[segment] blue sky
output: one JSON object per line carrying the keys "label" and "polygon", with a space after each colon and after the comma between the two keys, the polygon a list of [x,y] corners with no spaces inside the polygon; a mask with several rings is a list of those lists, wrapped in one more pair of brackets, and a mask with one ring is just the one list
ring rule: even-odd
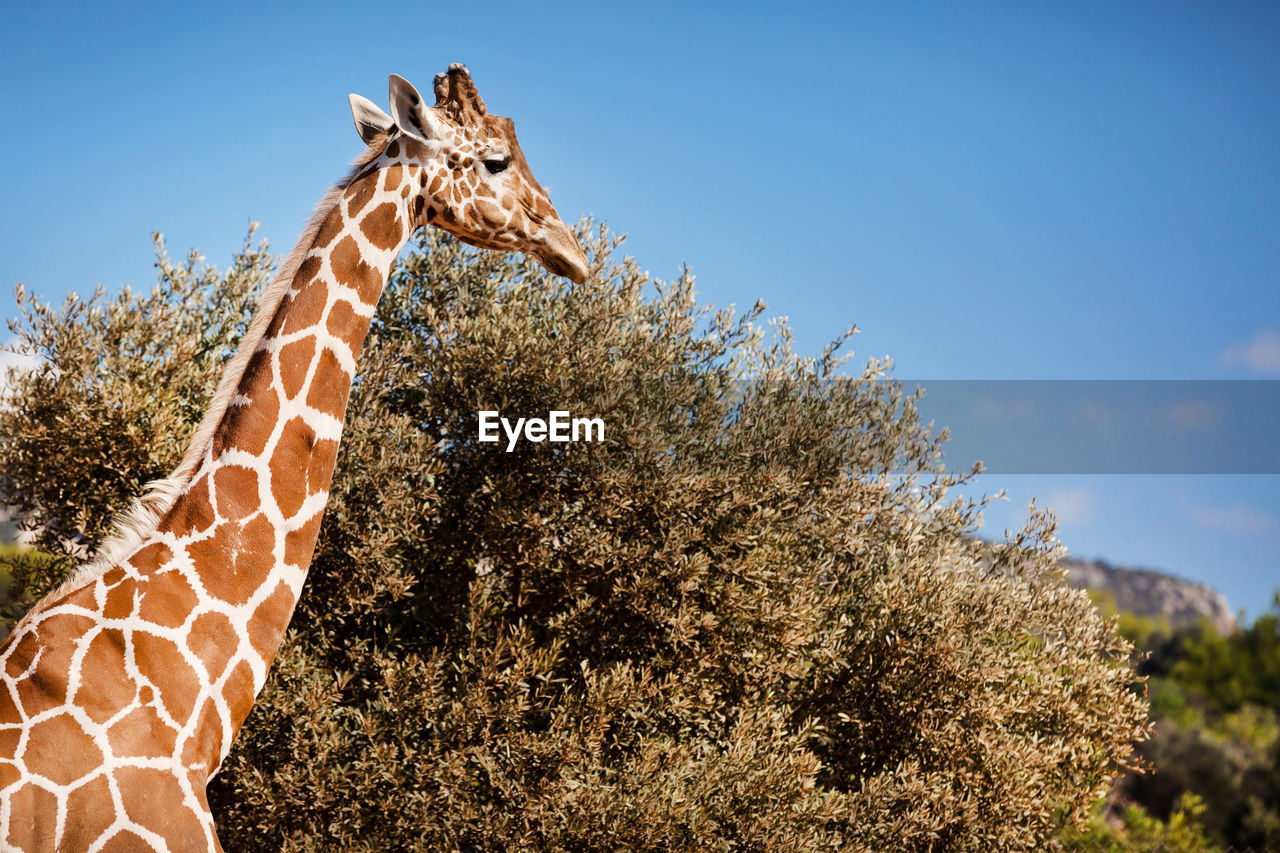
{"label": "blue sky", "polygon": [[[567,220],[589,213],[630,236],[626,251],[660,277],[690,264],[705,302],[749,306],[758,298],[792,321],[801,350],[812,352],[856,322],[855,357],[893,356],[897,376],[912,379],[1215,379],[1280,377],[1280,7],[1269,3],[705,4],[308,4],[59,6],[5,4],[0,13],[0,89],[10,130],[0,138],[5,204],[0,205],[0,287],[20,281],[45,297],[152,281],[149,232],[163,231],[174,255],[194,246],[224,265],[253,218],[277,251],[286,251],[316,200],[360,149],[344,98],[352,90],[385,104],[387,73],[400,73],[423,87],[452,60],[468,63],[491,110],[514,117],[528,158]],[[1214,585],[1252,615],[1265,608],[1280,580],[1280,476],[1028,476],[990,475],[980,485],[1012,496],[989,515],[991,533],[1019,522],[1032,495],[1060,510],[1062,540],[1077,554],[1160,568]]]}

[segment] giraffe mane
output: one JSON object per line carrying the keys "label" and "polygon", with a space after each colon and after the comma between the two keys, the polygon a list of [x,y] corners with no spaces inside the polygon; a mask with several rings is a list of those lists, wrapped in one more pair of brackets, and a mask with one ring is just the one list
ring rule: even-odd
{"label": "giraffe mane", "polygon": [[354,160],[347,175],[327,191],[315,208],[293,248],[262,295],[252,320],[225,369],[204,416],[196,428],[180,463],[167,477],[149,482],[128,509],[116,515],[111,534],[103,540],[94,556],[86,561],[66,580],[31,609],[34,613],[50,602],[89,583],[130,555],[149,533],[153,531],[184,492],[208,449],[249,363],[284,296],[289,290],[325,219],[341,199],[345,190],[384,149],[392,131],[383,131],[373,138],[364,152]]}

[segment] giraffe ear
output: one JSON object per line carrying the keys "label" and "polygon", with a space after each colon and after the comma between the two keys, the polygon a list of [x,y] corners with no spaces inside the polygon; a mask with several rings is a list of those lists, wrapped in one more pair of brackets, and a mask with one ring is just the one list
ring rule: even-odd
{"label": "giraffe ear", "polygon": [[353,93],[348,96],[354,120],[359,134],[365,144],[370,144],[379,134],[388,130],[394,126],[394,120],[373,103],[362,96]]}
{"label": "giraffe ear", "polygon": [[442,120],[432,108],[428,107],[414,86],[398,75],[391,74],[389,78],[389,100],[391,113],[396,125],[401,131],[424,141],[441,138],[445,135]]}

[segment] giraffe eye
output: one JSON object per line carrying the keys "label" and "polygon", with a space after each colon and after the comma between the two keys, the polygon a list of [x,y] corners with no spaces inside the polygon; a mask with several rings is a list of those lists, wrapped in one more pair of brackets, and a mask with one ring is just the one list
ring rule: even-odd
{"label": "giraffe eye", "polygon": [[496,174],[505,171],[511,163],[510,157],[504,157],[500,159],[487,159],[483,161],[486,169],[492,174]]}

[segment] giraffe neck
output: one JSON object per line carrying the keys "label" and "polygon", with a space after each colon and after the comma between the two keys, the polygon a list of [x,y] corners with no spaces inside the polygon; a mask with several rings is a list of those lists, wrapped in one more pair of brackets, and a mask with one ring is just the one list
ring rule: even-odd
{"label": "giraffe neck", "polygon": [[219,669],[221,734],[207,744],[218,764],[260,690],[299,597],[309,569],[332,476],[355,365],[389,271],[421,212],[408,189],[419,169],[380,159],[352,181],[324,220],[238,382],[235,393],[185,491],[123,566],[130,574],[183,589],[172,606],[190,610],[168,618],[189,627],[187,647],[198,657],[231,655]]}

